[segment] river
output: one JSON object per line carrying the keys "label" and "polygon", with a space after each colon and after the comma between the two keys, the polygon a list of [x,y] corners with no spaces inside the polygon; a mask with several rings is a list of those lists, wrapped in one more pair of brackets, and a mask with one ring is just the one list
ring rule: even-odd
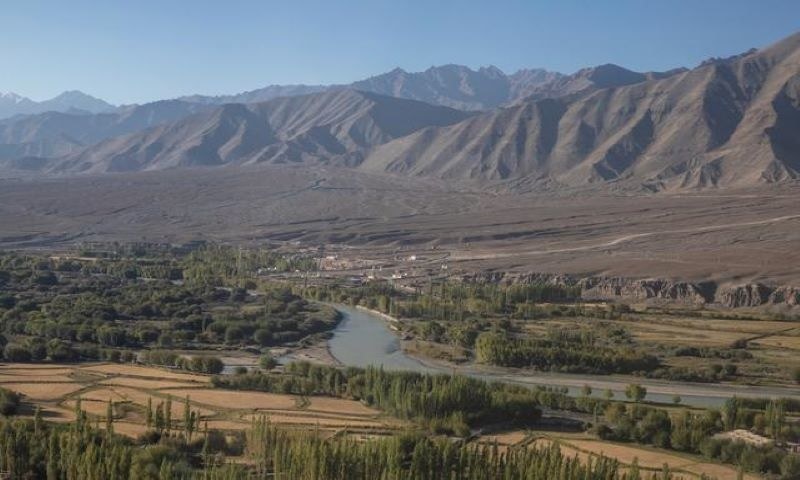
{"label": "river", "polygon": [[638,383],[647,388],[647,401],[671,404],[674,394],[681,396],[681,404],[698,407],[719,407],[728,398],[733,396],[746,397],[792,397],[800,399],[800,390],[784,387],[757,387],[741,385],[670,382],[620,376],[586,375],[535,372],[531,370],[488,368],[471,365],[454,368],[429,362],[423,362],[403,352],[397,335],[389,328],[386,320],[365,310],[337,304],[335,308],[341,312],[343,317],[328,343],[331,354],[344,365],[361,367],[380,366],[387,370],[399,370],[432,373],[458,373],[490,381],[499,381],[530,386],[537,385],[568,388],[571,395],[579,395],[583,385],[589,385],[593,390],[593,395],[601,397],[606,389],[611,389],[616,399],[623,399],[625,387],[631,383]]}

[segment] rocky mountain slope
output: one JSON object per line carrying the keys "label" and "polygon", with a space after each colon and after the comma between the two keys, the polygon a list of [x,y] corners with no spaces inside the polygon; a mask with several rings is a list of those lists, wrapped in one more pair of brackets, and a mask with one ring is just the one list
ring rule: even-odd
{"label": "rocky mountain slope", "polygon": [[[234,95],[212,96],[194,95],[179,98],[184,101],[216,105],[228,103],[251,103],[265,101],[280,97],[302,95],[333,90],[351,89],[424,102],[464,110],[486,110],[510,103],[563,78],[563,74],[542,69],[527,69],[508,75],[495,67],[486,67],[473,70],[466,66],[450,64],[432,67],[422,72],[410,72],[397,68],[391,71],[345,85],[274,85]],[[559,86],[546,90],[551,94],[559,94]]]}
{"label": "rocky mountain slope", "polygon": [[613,64],[607,64],[583,69],[571,75],[561,76],[539,84],[527,85],[515,95],[515,99],[529,101],[570,96],[585,95],[600,89],[624,86],[644,82],[649,80],[666,78],[687,71],[683,67],[664,72],[649,72],[645,73],[635,72]]}
{"label": "rocky mountain slope", "polygon": [[51,112],[0,121],[0,165],[4,164],[24,169],[37,168],[47,158],[63,156],[77,152],[102,140],[143,130],[160,124],[177,121],[191,114],[210,108],[202,105],[178,101],[161,101],[137,106],[123,107],[112,113],[104,113],[92,115]]}
{"label": "rocky mountain slope", "polygon": [[532,185],[544,181],[577,187],[594,183],[625,182],[653,190],[751,185],[799,178],[800,174],[800,33],[768,47],[735,58],[709,62],[695,69],[662,76],[624,86],[601,89],[582,96],[526,101],[514,106],[482,114],[448,127],[428,128],[375,149],[361,167],[367,170],[456,179],[483,180],[511,180]]}
{"label": "rocky mountain slope", "polygon": [[179,100],[214,105],[221,105],[227,103],[251,103],[265,101],[278,97],[302,95],[340,89],[352,89],[419,101],[469,111],[490,110],[498,107],[515,103],[528,97],[535,99],[555,98],[567,95],[582,94],[602,88],[627,85],[655,78],[662,78],[684,70],[680,69],[662,73],[644,73],[634,72],[615,65],[604,65],[582,69],[570,76],[542,69],[523,69],[509,75],[494,66],[484,67],[474,70],[462,65],[449,64],[430,68],[421,72],[408,72],[400,68],[346,85],[273,85],[235,95],[211,96],[196,95],[181,97]]}
{"label": "rocky mountain slope", "polygon": [[325,93],[281,98],[254,104],[229,104],[136,134],[110,139],[84,150],[48,163],[45,170],[61,172],[90,172],[94,173],[149,170],[191,166],[214,166],[234,164],[302,162],[337,162],[348,165],[360,163],[364,152],[372,147],[432,125],[449,125],[470,116],[465,112],[419,102],[348,90],[334,90]]}
{"label": "rocky mountain slope", "polygon": [[[338,87],[307,95],[280,97],[264,102],[215,105],[216,100],[162,102],[101,115],[47,114],[0,122],[0,165],[70,174],[149,170],[193,166],[211,166],[286,162],[345,166],[369,172],[497,184],[514,189],[610,187],[654,191],[754,186],[798,179],[800,170],[800,32],[766,48],[723,59],[712,59],[691,70],[678,69],[662,73],[636,73],[611,64],[585,69],[568,76],[533,69],[508,76],[493,67],[473,71],[453,64],[413,74],[398,70],[357,83],[360,88],[387,92],[390,96]],[[436,103],[451,103],[465,108],[501,104],[524,94],[525,100],[486,112],[466,112],[396,96],[413,97]],[[321,88],[300,86],[261,92],[267,95]],[[259,93],[251,92],[239,100],[259,98]]]}
{"label": "rocky mountain slope", "polygon": [[432,67],[422,72],[411,73],[398,69],[351,84],[352,88],[403,98],[407,98],[464,110],[488,110],[512,102],[531,90],[560,79],[563,75],[541,69],[524,70],[508,76],[496,67],[485,67],[474,71],[467,67],[458,65],[446,65],[437,67]]}

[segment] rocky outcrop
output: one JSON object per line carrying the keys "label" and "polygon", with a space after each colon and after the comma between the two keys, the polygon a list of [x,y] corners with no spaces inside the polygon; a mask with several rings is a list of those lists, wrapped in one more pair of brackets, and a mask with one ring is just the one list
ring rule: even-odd
{"label": "rocky outcrop", "polygon": [[731,308],[760,306],[768,303],[774,290],[762,284],[746,284],[746,285],[727,287],[720,290],[715,299],[715,302],[723,306]]}
{"label": "rocky outcrop", "polygon": [[557,274],[533,272],[523,273],[513,273],[498,271],[485,271],[481,272],[476,272],[462,276],[461,281],[468,283],[494,283],[503,285],[541,283],[553,285],[574,286],[578,284],[580,280],[567,274]]}
{"label": "rocky outcrop", "polygon": [[800,287],[786,286],[771,286],[759,283],[721,286],[714,282],[693,282],[664,279],[636,279],[621,277],[600,277],[596,276],[578,277],[565,274],[535,273],[510,273],[495,271],[488,271],[463,276],[461,280],[465,282],[483,282],[503,284],[528,283],[542,283],[569,286],[581,286],[582,299],[590,300],[646,301],[650,300],[689,305],[716,305],[732,308],[769,306],[790,307],[800,307]]}
{"label": "rocky outcrop", "polygon": [[779,287],[772,292],[768,300],[768,303],[773,304],[783,304],[794,307],[800,306],[800,287]]}
{"label": "rocky outcrop", "polygon": [[580,282],[582,289],[582,296],[587,299],[609,299],[622,298],[632,300],[663,299],[678,303],[695,304],[707,304],[713,296],[713,287],[706,284],[695,284],[687,282],[678,282],[662,279],[644,279],[638,280],[622,278],[599,278],[595,277],[585,279]]}

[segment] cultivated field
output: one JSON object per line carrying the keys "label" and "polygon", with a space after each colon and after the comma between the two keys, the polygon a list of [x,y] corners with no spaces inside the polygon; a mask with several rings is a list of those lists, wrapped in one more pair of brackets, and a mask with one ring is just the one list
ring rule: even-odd
{"label": "cultivated field", "polygon": [[[534,445],[549,445],[556,441],[563,452],[569,455],[576,456],[583,461],[602,456],[615,458],[623,464],[629,466],[636,460],[641,471],[661,472],[666,464],[677,479],[694,480],[704,475],[719,479],[729,479],[737,478],[738,471],[734,467],[705,461],[697,457],[662,451],[657,449],[625,444],[621,444],[599,440],[584,434],[537,435],[533,434],[527,440],[519,443],[521,445],[529,444]],[[747,480],[760,480],[760,476],[752,474],[745,474],[743,478]]]}
{"label": "cultivated field", "polygon": [[[714,363],[734,362],[739,373],[747,383],[760,385],[773,384],[793,385],[794,380],[790,376],[793,370],[800,367],[800,327],[797,321],[714,319],[697,316],[667,315],[637,312],[625,316],[619,320],[601,320],[605,330],[620,329],[628,333],[635,344],[664,356],[666,365],[679,367],[702,368]],[[532,336],[545,335],[549,329],[569,330],[579,328],[594,328],[600,321],[594,318],[552,318],[521,322],[520,327]],[[746,350],[753,358],[740,361],[717,358],[703,358],[695,356],[672,356],[674,349],[688,347],[729,351],[736,342],[746,342]]]}
{"label": "cultivated field", "polygon": [[58,366],[15,364],[0,364],[0,386],[23,394],[23,414],[32,415],[36,406],[41,407],[42,417],[50,421],[66,422],[74,420],[77,400],[81,399],[81,409],[91,417],[104,422],[109,400],[113,402],[115,432],[134,437],[146,432],[144,412],[149,399],[154,407],[171,397],[173,427],[181,429],[185,397],[189,397],[192,410],[200,414],[202,424],[207,423],[209,428],[230,431],[247,429],[255,418],[266,416],[273,422],[290,427],[313,428],[332,433],[345,429],[356,432],[384,434],[401,427],[401,423],[355,401],[322,397],[304,398],[290,395],[213,389],[209,383],[210,376],[177,372],[158,368],[119,364],[89,364],[70,366]]}

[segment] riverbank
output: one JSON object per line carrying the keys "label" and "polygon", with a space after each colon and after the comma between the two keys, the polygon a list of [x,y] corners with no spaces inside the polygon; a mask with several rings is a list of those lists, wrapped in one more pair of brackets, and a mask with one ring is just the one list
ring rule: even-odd
{"label": "riverbank", "polygon": [[636,383],[648,388],[647,401],[658,403],[671,404],[675,395],[680,396],[682,405],[704,408],[721,406],[729,397],[788,397],[800,399],[800,390],[788,387],[763,387],[755,388],[743,385],[719,384],[701,384],[647,379],[639,377],[616,375],[603,376],[542,372],[520,369],[510,369],[473,364],[458,364],[410,355],[402,349],[403,344],[397,334],[388,327],[392,325],[385,314],[377,314],[369,309],[334,305],[344,316],[328,343],[330,355],[341,364],[363,367],[370,365],[382,366],[387,369],[416,371],[430,373],[456,373],[492,381],[499,381],[528,386],[542,386],[564,388],[573,396],[580,395],[584,385],[591,386],[594,396],[602,396],[606,390],[611,390],[618,401],[625,398],[624,391],[629,384]]}
{"label": "riverbank", "polygon": [[327,339],[317,344],[316,344],[292,350],[281,357],[291,361],[303,361],[330,366],[344,366],[331,353]]}
{"label": "riverbank", "polygon": [[397,326],[401,321],[397,318],[377,310],[372,309],[359,305],[358,304],[355,308],[381,318],[389,322],[389,327],[396,331],[399,330]]}

